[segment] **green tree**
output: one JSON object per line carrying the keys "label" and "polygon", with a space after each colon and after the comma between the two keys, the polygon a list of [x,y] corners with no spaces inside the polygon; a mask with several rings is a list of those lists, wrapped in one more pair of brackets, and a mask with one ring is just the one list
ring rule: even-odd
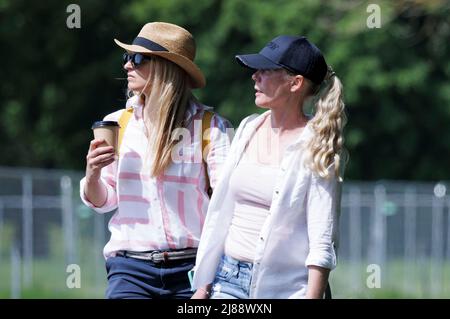
{"label": "green tree", "polygon": [[[344,84],[347,110],[349,121],[345,132],[346,144],[351,156],[346,176],[351,179],[414,179],[431,180],[448,178],[450,170],[444,159],[450,157],[450,131],[445,129],[450,123],[450,58],[448,42],[450,31],[448,20],[450,5],[448,1],[349,1],[277,0],[273,1],[239,0],[187,0],[78,1],[81,11],[81,29],[66,28],[67,1],[26,2],[22,0],[0,0],[0,37],[4,48],[0,53],[3,62],[0,92],[2,165],[52,167],[82,169],[86,163],[84,159],[91,136],[90,124],[108,113],[123,107],[125,86],[120,61],[122,51],[112,42],[113,37],[130,43],[145,22],[165,21],[182,25],[195,35],[198,47],[196,61],[207,77],[207,87],[194,92],[203,102],[214,107],[236,125],[245,115],[262,111],[255,107],[251,72],[238,66],[234,59],[235,54],[256,52],[278,34],[304,34],[320,47]],[[381,28],[368,29],[367,20],[371,13],[366,10],[372,2],[381,8]]]}

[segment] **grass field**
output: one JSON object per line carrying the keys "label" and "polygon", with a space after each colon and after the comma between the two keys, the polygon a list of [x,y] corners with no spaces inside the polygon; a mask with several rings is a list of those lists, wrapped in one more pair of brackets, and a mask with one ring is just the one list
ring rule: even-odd
{"label": "grass field", "polygon": [[[333,298],[342,298],[346,299],[363,298],[450,298],[450,263],[434,263],[429,260],[424,259],[417,262],[407,262],[403,260],[390,261],[380,267],[379,288],[369,288],[374,282],[370,280],[374,274],[367,268],[368,264],[364,263],[352,264],[344,261],[340,261],[337,268],[332,272],[330,280]],[[80,267],[80,288],[69,288],[66,283],[67,279],[73,274],[66,271],[68,264],[65,260],[63,236],[59,227],[49,229],[51,242],[48,258],[34,259],[32,267],[32,281],[26,286],[25,281],[24,264],[19,268],[23,271],[15,271],[22,277],[17,279],[22,281],[19,298],[104,298],[104,292],[106,288],[106,273],[100,247],[93,243],[93,239],[88,236],[80,236],[77,242],[78,256],[74,262]],[[0,298],[11,298],[12,269],[10,255],[11,231],[5,226],[1,234],[0,251]]]}
{"label": "grass field", "polygon": [[[22,277],[21,298],[103,298],[106,285],[106,275],[103,268],[104,280],[96,280],[95,275],[95,269],[86,265],[80,264],[81,272],[80,288],[74,288],[70,289],[66,284],[66,280],[70,274],[66,272],[66,265],[60,261],[56,260],[36,260],[33,264],[33,280],[30,286],[26,287],[23,281],[23,275]],[[1,288],[0,291],[0,298],[11,298],[11,284],[10,271],[4,271],[4,269],[9,267],[3,263],[0,275]]]}
{"label": "grass field", "polygon": [[[424,268],[417,266],[415,271],[409,270],[411,277],[404,280],[405,266],[412,267],[400,261],[390,263],[386,267],[386,273],[380,282],[380,288],[369,288],[366,283],[368,276],[372,274],[366,271],[366,266],[362,265],[357,266],[341,264],[332,274],[330,281],[333,294],[333,298],[353,299],[358,298],[368,299],[378,298],[448,298],[450,294],[450,265],[446,265],[439,270],[442,275],[441,280],[433,287],[432,282],[433,273],[430,267]],[[21,298],[103,298],[106,285],[106,274],[102,264],[98,270],[92,263],[80,263],[81,273],[81,288],[67,288],[66,281],[70,274],[66,272],[66,265],[61,260],[55,259],[47,260],[35,260],[33,267],[33,283],[28,287],[22,284]],[[10,298],[11,294],[10,263],[2,263],[0,274],[0,298]]]}
{"label": "grass field", "polygon": [[[26,282],[25,265],[21,264],[21,271],[15,271],[20,274],[19,280],[22,282],[20,292],[20,298],[103,298],[106,285],[106,273],[101,247],[93,244],[93,239],[88,236],[80,236],[76,244],[78,249],[75,260],[69,263],[65,259],[63,235],[59,226],[49,228],[50,245],[47,258],[37,258],[33,260],[32,267],[32,281],[27,286]],[[11,237],[12,239],[10,227],[4,227],[1,237],[0,254],[0,298],[10,298],[12,287],[12,271],[10,253]],[[68,278],[73,275],[73,271],[67,272],[67,267],[71,264],[75,264],[79,266],[80,272],[80,288],[69,288],[66,283]]]}
{"label": "grass field", "polygon": [[430,260],[422,260],[419,262],[407,262],[403,260],[388,261],[385,266],[380,268],[380,279],[378,288],[374,285],[372,279],[374,274],[371,269],[367,270],[368,264],[352,264],[344,262],[340,262],[337,268],[332,272],[330,282],[333,294],[333,298],[362,298],[366,299],[383,298],[411,298],[415,299],[420,298],[450,298],[450,263],[434,263]]}

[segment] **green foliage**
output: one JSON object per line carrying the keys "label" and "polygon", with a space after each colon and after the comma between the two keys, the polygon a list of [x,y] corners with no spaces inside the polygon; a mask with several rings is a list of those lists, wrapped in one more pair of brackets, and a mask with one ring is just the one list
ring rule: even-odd
{"label": "green foliage", "polygon": [[[353,179],[414,179],[431,180],[448,178],[450,167],[441,159],[450,157],[450,131],[445,129],[450,123],[450,56],[448,19],[450,8],[448,1],[304,1],[282,0],[271,1],[243,0],[187,0],[78,1],[81,11],[81,29],[68,29],[66,25],[68,1],[31,2],[22,0],[2,0],[0,4],[0,35],[4,49],[0,52],[3,80],[0,86],[0,131],[3,154],[0,165],[31,166],[82,169],[91,134],[90,124],[124,105],[125,82],[120,64],[121,50],[112,42],[113,37],[130,43],[145,22],[165,21],[182,25],[195,35],[198,47],[196,61],[207,77],[207,87],[194,93],[206,104],[213,106],[236,125],[248,114],[262,111],[254,106],[254,94],[250,71],[240,67],[233,59],[236,54],[257,52],[272,38],[280,34],[304,34],[320,47],[344,84],[347,110],[349,120],[345,136],[350,155],[347,177]],[[373,2],[381,6],[381,29],[368,29],[366,22],[368,17],[367,6]]]}

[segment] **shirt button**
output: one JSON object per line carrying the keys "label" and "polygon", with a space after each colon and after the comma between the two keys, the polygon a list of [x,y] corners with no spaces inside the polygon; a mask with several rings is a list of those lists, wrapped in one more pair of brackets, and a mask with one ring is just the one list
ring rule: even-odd
{"label": "shirt button", "polygon": [[275,194],[279,195],[277,194],[279,194],[279,191],[277,190],[275,190]]}
{"label": "shirt button", "polygon": [[265,239],[262,237],[260,237],[260,240],[263,241]]}

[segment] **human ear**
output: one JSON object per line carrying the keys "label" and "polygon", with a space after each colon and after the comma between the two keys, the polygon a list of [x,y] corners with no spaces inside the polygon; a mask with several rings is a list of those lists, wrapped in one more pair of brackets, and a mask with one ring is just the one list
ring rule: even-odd
{"label": "human ear", "polygon": [[292,77],[291,81],[290,85],[291,83],[290,91],[292,92],[296,92],[300,90],[304,85],[305,82],[303,76],[299,75],[296,75]]}

